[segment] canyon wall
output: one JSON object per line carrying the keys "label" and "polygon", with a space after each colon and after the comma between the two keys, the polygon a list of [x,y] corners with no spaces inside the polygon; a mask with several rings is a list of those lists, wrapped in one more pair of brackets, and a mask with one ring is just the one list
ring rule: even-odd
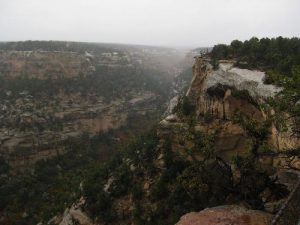
{"label": "canyon wall", "polygon": [[[64,142],[70,139],[79,137],[84,133],[89,133],[91,137],[111,130],[118,129],[127,125],[129,120],[135,117],[146,118],[159,112],[159,105],[166,100],[170,81],[165,67],[161,68],[153,63],[157,57],[161,57],[165,54],[174,58],[178,57],[168,53],[169,49],[143,49],[131,47],[126,48],[116,46],[106,47],[96,46],[87,48],[90,52],[84,50],[88,47],[79,43],[80,51],[71,51],[67,45],[62,47],[65,51],[36,49],[30,51],[0,50],[0,157],[4,158],[13,168],[32,164],[39,160],[49,158],[65,152]],[[164,94],[160,91],[160,86],[167,87]],[[148,58],[149,64],[144,61]],[[47,42],[41,45],[45,47]]]}
{"label": "canyon wall", "polygon": [[[258,124],[262,124],[275,114],[271,107],[266,104],[269,97],[274,97],[282,89],[272,85],[263,84],[264,72],[236,68],[233,61],[220,61],[219,67],[216,71],[205,57],[195,57],[195,62],[193,68],[193,78],[186,96],[195,108],[195,118],[196,122],[194,125],[195,129],[207,133],[215,133],[214,146],[214,151],[220,156],[229,159],[240,154],[249,153],[251,149],[251,137],[245,128],[235,120],[239,115],[242,115],[254,121]],[[266,141],[269,148],[275,152],[280,152],[297,148],[300,144],[300,140],[296,137],[292,135],[291,127],[287,126],[287,130],[279,132],[274,123],[269,128],[269,134]],[[161,135],[175,132],[179,129],[187,129],[187,124],[176,113],[165,118],[161,123],[161,128],[159,132]],[[171,140],[181,140],[181,146],[178,142],[174,145],[184,148],[190,148],[188,138],[180,137],[182,133],[180,130]],[[288,126],[292,121],[286,120]]]}

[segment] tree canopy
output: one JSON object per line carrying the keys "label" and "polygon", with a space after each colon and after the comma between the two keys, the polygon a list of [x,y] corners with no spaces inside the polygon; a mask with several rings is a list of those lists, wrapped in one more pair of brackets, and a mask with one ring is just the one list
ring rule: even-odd
{"label": "tree canopy", "polygon": [[266,70],[273,70],[277,71],[282,74],[286,75],[290,75],[294,66],[300,64],[300,38],[286,38],[280,37],[269,39],[271,38],[265,38],[259,39],[253,36],[252,38],[243,42],[238,40],[233,40],[230,45],[220,44],[214,46],[211,53],[212,60],[227,59],[234,59],[238,61],[236,63],[246,65],[250,68]]}

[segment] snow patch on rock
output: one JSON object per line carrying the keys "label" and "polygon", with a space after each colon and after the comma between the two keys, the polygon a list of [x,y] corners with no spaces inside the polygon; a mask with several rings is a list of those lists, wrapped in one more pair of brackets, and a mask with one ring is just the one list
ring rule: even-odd
{"label": "snow patch on rock", "polygon": [[85,52],[85,56],[88,58],[94,58],[94,55],[86,51]]}
{"label": "snow patch on rock", "polygon": [[242,69],[233,67],[233,63],[219,63],[219,69],[210,74],[205,81],[204,86],[205,90],[218,84],[234,87],[238,90],[247,90],[252,97],[261,97],[265,98],[270,97],[274,97],[276,93],[280,92],[282,89],[273,85],[264,84],[265,72],[254,70]]}

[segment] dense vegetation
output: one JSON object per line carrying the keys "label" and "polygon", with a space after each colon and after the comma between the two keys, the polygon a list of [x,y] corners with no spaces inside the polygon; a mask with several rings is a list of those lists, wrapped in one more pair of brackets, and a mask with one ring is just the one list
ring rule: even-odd
{"label": "dense vegetation", "polygon": [[[118,224],[118,221],[134,221],[138,224],[174,224],[181,215],[192,210],[199,210],[206,206],[210,201],[212,205],[219,203],[221,199],[224,200],[225,193],[230,185],[230,174],[220,165],[213,161],[213,165],[202,162],[194,163],[176,157],[172,151],[169,140],[165,143],[163,151],[165,158],[165,170],[156,166],[158,153],[155,149],[158,143],[155,129],[154,131],[132,143],[126,150],[111,161],[101,166],[94,171],[85,182],[84,189],[84,194],[87,200],[87,208],[92,217],[114,224]],[[117,199],[132,195],[132,202],[128,203],[134,206],[133,210],[129,212],[125,210],[123,214],[118,213],[121,209],[116,205]],[[154,180],[149,190],[145,190],[144,185]],[[104,189],[109,179],[113,181],[107,190]],[[217,179],[222,173],[217,172],[218,168],[223,171],[222,179]],[[206,172],[213,168],[217,169],[208,173]],[[217,191],[223,189],[221,193]],[[217,176],[215,178],[212,173]]]}
{"label": "dense vegetation", "polygon": [[[151,114],[145,117],[139,117],[129,118],[129,124],[116,131],[111,131],[91,137],[87,132],[76,138],[71,138],[63,143],[66,153],[52,159],[39,161],[35,165],[24,170],[16,170],[16,168],[10,168],[5,159],[0,157],[0,206],[1,224],[6,225],[36,224],[42,221],[46,222],[54,216],[59,215],[68,207],[78,200],[82,194],[80,183],[105,161],[118,152],[124,149],[128,142],[140,134],[148,130],[157,119],[160,113],[155,115]],[[115,137],[123,137],[120,140]]]}
{"label": "dense vegetation", "polygon": [[0,42],[0,50],[4,50],[27,51],[32,51],[36,50],[49,51],[67,51],[83,53],[86,51],[92,51],[98,53],[102,53],[108,51],[116,51],[120,53],[116,48],[116,47],[121,48],[121,47],[125,48],[126,46],[125,45],[107,44],[94,43],[82,42],[76,42],[54,41],[21,41],[19,42]]}
{"label": "dense vegetation", "polygon": [[241,66],[246,66],[250,68],[260,69],[265,70],[271,70],[287,76],[292,74],[292,70],[295,66],[300,65],[300,38],[283,38],[281,37],[269,39],[270,38],[265,38],[259,39],[254,37],[249,40],[244,41],[244,42],[237,40],[232,41],[230,45],[218,44],[220,45],[215,45],[211,52],[211,56],[213,60],[225,59],[233,59],[237,60],[237,64]]}
{"label": "dense vegetation", "polygon": [[[79,74],[78,77],[68,78],[62,71],[48,72],[48,70],[38,78],[32,78],[26,68],[14,77],[9,77],[6,70],[0,71],[0,98],[4,100],[0,104],[3,111],[0,121],[0,126],[11,128],[18,128],[22,132],[35,132],[36,136],[47,131],[61,132],[65,122],[74,122],[75,118],[71,116],[67,116],[62,119],[56,118],[53,112],[68,109],[73,103],[68,96],[76,96],[75,104],[87,103],[91,104],[107,103],[117,99],[124,102],[150,92],[156,96],[151,96],[146,102],[145,112],[141,114],[130,107],[134,103],[126,102],[128,106],[127,125],[113,132],[108,132],[104,134],[84,134],[77,138],[73,138],[53,144],[49,142],[46,147],[54,150],[64,149],[66,153],[52,159],[39,161],[34,165],[27,168],[9,167],[9,157],[22,155],[33,150],[33,146],[25,147],[18,147],[9,156],[5,155],[0,157],[0,224],[13,225],[46,223],[54,216],[62,214],[64,210],[78,200],[83,195],[79,185],[85,178],[90,176],[103,162],[116,152],[123,150],[127,143],[138,135],[145,132],[156,123],[164,110],[165,103],[171,88],[171,82],[168,72],[155,63],[156,57],[164,57],[166,53],[159,52],[160,56],[153,55],[151,51],[144,51],[142,47],[108,44],[43,41],[27,41],[19,42],[0,43],[0,51],[65,51],[78,52],[83,56],[86,51],[91,53],[96,57],[93,69],[85,74]],[[11,114],[15,115],[19,112],[30,113],[45,119],[46,122],[26,124],[21,122],[18,118],[14,121],[10,120]],[[125,56],[131,59],[131,63],[125,65],[121,59],[112,65],[101,64],[101,53],[116,54],[121,58]],[[126,187],[120,188],[119,194],[123,193]],[[91,112],[89,116],[92,117],[97,113]],[[141,61],[150,63],[137,63],[136,60]],[[124,175],[124,183],[128,180]]]}
{"label": "dense vegetation", "polygon": [[[167,139],[161,150],[164,157],[164,167],[158,166],[159,153],[156,148],[158,141],[156,134],[152,132],[131,144],[126,150],[111,161],[96,168],[88,177],[84,184],[84,195],[87,201],[86,209],[94,219],[112,224],[118,224],[133,221],[137,224],[174,224],[183,214],[193,211],[198,211],[204,208],[224,204],[229,196],[237,201],[244,201],[252,207],[258,209],[264,207],[260,194],[267,186],[277,198],[287,195],[285,189],[275,183],[263,172],[258,170],[253,157],[236,159],[236,166],[240,172],[242,179],[234,183],[232,179],[232,173],[230,167],[212,153],[212,139],[202,133],[194,133],[196,146],[190,154],[211,152],[202,160],[197,160],[194,156],[192,161],[178,156],[176,152],[172,151],[171,142]],[[118,205],[119,199],[128,199],[125,205]],[[126,204],[133,205],[133,210],[126,208]]]}
{"label": "dense vegetation", "polygon": [[105,52],[111,52],[113,51],[122,54],[122,51],[130,49],[146,48],[149,49],[172,50],[172,49],[160,47],[155,47],[138,45],[118,44],[103,43],[83,42],[61,41],[34,41],[28,40],[30,41],[8,42],[0,42],[0,50],[28,51],[42,50],[43,51],[67,51],[83,53],[86,51],[93,52],[97,54]]}
{"label": "dense vegetation", "polygon": [[62,212],[65,208],[70,206],[77,199],[80,194],[79,185],[84,174],[86,165],[92,161],[93,154],[95,154],[95,145],[90,145],[90,149],[86,147],[89,137],[85,135],[80,138],[70,140],[64,145],[67,149],[67,153],[52,160],[44,161],[40,161],[32,168],[28,168],[24,171],[15,173],[13,176],[4,176],[8,173],[1,170],[0,189],[0,210],[3,214],[1,224],[36,224],[44,219],[48,220],[56,214]]}

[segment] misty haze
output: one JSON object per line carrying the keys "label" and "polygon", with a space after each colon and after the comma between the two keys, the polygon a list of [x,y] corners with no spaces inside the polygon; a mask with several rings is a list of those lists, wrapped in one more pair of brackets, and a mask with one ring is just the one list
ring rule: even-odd
{"label": "misty haze", "polygon": [[300,81],[300,2],[296,0],[115,0],[0,0],[0,225],[7,225],[245,225],[300,225]]}

